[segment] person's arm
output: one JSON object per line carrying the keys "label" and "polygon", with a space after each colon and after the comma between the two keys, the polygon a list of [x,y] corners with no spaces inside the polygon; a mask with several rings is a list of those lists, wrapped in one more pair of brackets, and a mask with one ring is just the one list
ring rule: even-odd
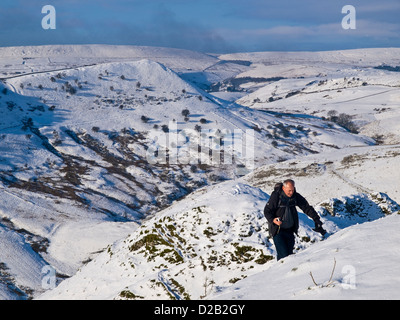
{"label": "person's arm", "polygon": [[274,191],[271,195],[271,196],[264,209],[264,215],[269,223],[272,224],[281,225],[282,223],[278,218],[276,215],[277,209],[278,211],[279,197],[279,193]]}
{"label": "person's arm", "polygon": [[322,228],[322,223],[318,214],[315,210],[308,202],[304,197],[297,193],[297,204],[303,212],[313,220],[315,224],[315,228],[313,230],[323,235],[327,232]]}
{"label": "person's arm", "polygon": [[308,216],[315,222],[320,220],[318,213],[315,210],[308,202],[305,198],[298,193],[297,194],[296,203],[299,208]]}

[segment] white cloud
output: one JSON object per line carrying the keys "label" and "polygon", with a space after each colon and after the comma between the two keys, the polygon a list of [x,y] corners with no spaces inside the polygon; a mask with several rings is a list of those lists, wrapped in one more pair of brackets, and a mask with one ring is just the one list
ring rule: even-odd
{"label": "white cloud", "polygon": [[357,31],[356,35],[362,36],[380,38],[378,37],[395,38],[400,39],[400,25],[398,24],[384,22],[380,22],[367,20],[357,20]]}
{"label": "white cloud", "polygon": [[399,11],[400,9],[400,2],[384,2],[380,1],[375,3],[364,4],[357,6],[357,10],[360,12],[373,12],[371,13],[388,12]]}
{"label": "white cloud", "polygon": [[398,24],[365,20],[357,20],[356,30],[344,30],[341,25],[341,20],[337,23],[324,24],[315,26],[289,26],[285,25],[268,28],[258,29],[246,29],[233,31],[228,29],[218,31],[227,39],[234,38],[241,38],[245,39],[251,37],[285,37],[289,38],[308,37],[325,37],[328,42],[330,37],[344,36],[346,35],[360,37],[381,37],[400,38],[400,25]]}

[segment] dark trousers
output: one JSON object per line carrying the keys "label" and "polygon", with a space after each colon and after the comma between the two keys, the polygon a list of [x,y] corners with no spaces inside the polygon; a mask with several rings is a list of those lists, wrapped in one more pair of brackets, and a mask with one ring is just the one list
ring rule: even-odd
{"label": "dark trousers", "polygon": [[278,234],[273,237],[273,239],[277,252],[277,260],[279,260],[291,254],[293,254],[293,250],[295,242],[295,238],[294,233],[292,229],[283,229],[281,228],[278,233]]}

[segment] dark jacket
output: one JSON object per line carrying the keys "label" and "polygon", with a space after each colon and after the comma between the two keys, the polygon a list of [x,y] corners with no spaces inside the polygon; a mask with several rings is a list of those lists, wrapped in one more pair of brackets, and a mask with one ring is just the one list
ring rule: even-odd
{"label": "dark jacket", "polygon": [[282,220],[285,215],[286,208],[288,207],[292,216],[293,220],[293,225],[291,228],[293,232],[297,234],[299,226],[299,220],[297,211],[296,206],[298,207],[317,224],[317,223],[321,223],[320,219],[317,213],[312,206],[311,207],[305,198],[295,191],[291,198],[286,197],[281,187],[275,189],[272,193],[271,196],[264,209],[264,214],[268,222],[269,226],[269,232],[272,238],[274,236],[278,233],[279,227],[272,221],[278,217]]}

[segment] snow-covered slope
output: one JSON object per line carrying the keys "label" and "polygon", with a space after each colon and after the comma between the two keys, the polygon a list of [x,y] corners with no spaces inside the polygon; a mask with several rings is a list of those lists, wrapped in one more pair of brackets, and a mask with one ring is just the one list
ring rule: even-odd
{"label": "snow-covered slope", "polygon": [[[399,222],[400,206],[386,194],[366,191],[358,193],[351,181],[344,179],[334,180],[322,190],[325,196],[333,194],[336,189],[342,190],[342,196],[329,198],[313,204],[321,216],[329,236],[321,243],[321,236],[312,231],[313,222],[301,213],[299,235],[295,245],[297,254],[277,263],[275,259],[275,248],[268,234],[268,226],[262,212],[269,196],[257,188],[251,187],[244,182],[255,178],[250,176],[238,181],[231,181],[198,190],[147,221],[130,236],[114,244],[83,268],[72,278],[64,281],[54,290],[42,295],[40,299],[177,299],[230,298],[254,299],[272,298],[275,291],[280,298],[293,298],[285,292],[300,294],[300,298],[312,283],[306,272],[313,271],[314,276],[319,279],[330,270],[327,265],[332,265],[334,256],[337,261],[339,270],[352,263],[358,271],[372,270],[374,265],[381,265],[381,261],[386,254],[390,268],[394,269],[398,261],[391,237],[385,237],[386,231],[380,234],[381,225],[353,229],[357,225],[380,219],[389,222],[381,222],[383,230],[390,224],[395,224],[387,230],[396,230]],[[367,286],[380,283],[375,272],[362,283],[364,289],[360,297],[374,298],[376,290],[369,290]],[[294,280],[296,287],[291,291],[291,272],[301,269]],[[329,287],[338,286],[344,279],[337,274]],[[281,271],[288,282],[279,286],[278,275]],[[396,279],[388,291],[395,295],[398,283]],[[375,255],[375,240],[379,249],[382,245],[389,247]],[[358,232],[356,240],[364,241],[351,244],[351,237]],[[325,180],[336,175],[331,172],[325,172]],[[274,279],[271,286],[266,281],[258,281],[263,278]],[[379,170],[370,170],[370,177],[379,174]],[[279,174],[270,172],[270,178],[279,179]],[[248,277],[252,282],[239,281]],[[375,235],[366,241],[371,231]],[[357,291],[353,291],[353,298],[357,298]],[[312,187],[303,189],[308,194]],[[353,260],[351,253],[357,251]],[[266,276],[271,269],[271,277]],[[383,282],[389,278],[385,274]],[[322,280],[327,283],[329,278]],[[352,190],[356,193],[346,193]]]}
{"label": "snow-covered slope", "polygon": [[0,50],[1,61],[3,65],[1,77],[10,77],[28,73],[65,69],[110,62],[135,61],[146,59],[159,62],[177,71],[203,70],[219,62],[217,58],[197,52],[180,49],[156,47],[112,45],[45,45],[43,46],[3,47]]}
{"label": "snow-covered slope", "polygon": [[223,55],[220,59],[233,60],[245,60],[251,62],[249,69],[236,75],[234,80],[247,79],[239,88],[247,93],[237,100],[237,103],[254,108],[285,113],[308,114],[320,117],[331,118],[340,114],[346,114],[354,123],[354,127],[362,133],[389,144],[399,143],[400,139],[398,107],[400,103],[400,82],[396,66],[400,65],[398,48],[366,49],[326,52],[250,53]]}
{"label": "snow-covered slope", "polygon": [[400,48],[369,48],[367,49],[339,50],[333,51],[309,52],[259,52],[226,54],[218,56],[220,59],[229,61],[232,60],[251,61],[253,63],[275,63],[280,62],[283,64],[292,63],[317,64],[324,65],[335,64],[353,67],[362,66],[374,66],[378,64],[386,64],[390,65],[399,63],[398,57],[400,53]]}
{"label": "snow-covered slope", "polygon": [[266,270],[237,283],[225,291],[214,296],[211,298],[224,300],[239,299],[257,300],[272,299],[282,300],[293,299],[307,299],[314,300],[318,299],[347,300],[353,299],[362,300],[398,300],[400,296],[399,288],[400,284],[400,277],[398,271],[400,260],[400,253],[398,244],[400,240],[398,230],[400,226],[400,215],[396,214],[382,219],[354,226],[338,232],[325,241],[318,243],[295,255],[287,257],[284,261],[271,264]]}
{"label": "snow-covered slope", "polygon": [[[311,230],[312,222],[303,216],[296,246],[298,253],[294,258],[290,257],[278,263],[274,260],[275,251],[267,231],[266,222],[261,210],[269,197],[260,191],[242,183],[229,182],[197,192],[168,209],[146,223],[130,236],[114,244],[83,268],[73,277],[61,283],[57,288],[42,295],[39,299],[200,299],[212,296],[218,299],[241,298],[245,299],[292,298],[288,293],[303,294],[312,283],[306,272],[312,271],[318,280],[329,270],[327,266],[333,262],[332,256],[337,258],[339,270],[351,263],[357,268],[357,272],[371,271],[376,266],[382,265],[381,258],[388,257],[388,267],[381,271],[390,271],[395,280],[388,289],[388,297],[397,292],[398,280],[395,274],[398,253],[391,243],[398,240],[384,237],[377,231],[383,229],[394,233],[399,224],[398,205],[383,195],[372,196],[360,195],[331,200],[332,217],[322,211],[330,207],[326,202],[320,209],[326,229],[334,235],[319,244],[321,238]],[[379,284],[379,273],[373,271],[362,283],[363,291],[359,297],[373,298],[377,291],[368,289],[369,285]],[[355,224],[377,219],[393,212],[394,217],[383,218],[387,221],[364,227],[346,228]],[[343,282],[342,278],[335,275],[333,286]],[[386,282],[390,277],[385,274],[381,279]],[[291,281],[295,281],[295,289],[291,289]],[[238,281],[248,277],[251,282]],[[280,274],[288,283],[281,282]],[[293,271],[298,277],[290,277]],[[355,299],[358,292],[353,292]],[[224,295],[215,294],[222,291]],[[352,236],[355,242],[352,246]]]}
{"label": "snow-covered slope", "polygon": [[[116,286],[103,298],[132,297],[130,293],[148,298],[183,297],[200,298],[263,269],[267,258],[275,252],[265,231],[265,220],[260,213],[274,183],[285,177],[295,177],[299,187],[313,204],[356,201],[372,205],[376,192],[388,194],[377,197],[399,202],[398,190],[387,185],[399,181],[392,169],[399,165],[397,147],[375,146],[375,140],[381,143],[396,143],[398,131],[398,74],[381,65],[397,66],[397,49],[385,49],[322,53],[280,54],[266,53],[214,56],[188,51],[163,48],[89,45],[0,48],[0,194],[0,226],[2,242],[0,293],[5,299],[27,299],[38,296],[45,291],[42,280],[49,265],[56,270],[57,284],[72,276],[87,262],[96,259],[86,267],[93,270],[103,266],[100,260],[121,265],[121,274],[136,278],[133,282],[106,279],[113,274],[99,272],[91,281]],[[154,243],[165,256],[147,262],[151,254],[143,249],[140,231],[162,236],[166,242]],[[333,117],[348,112],[361,133],[351,133]],[[303,232],[306,239],[318,240],[305,219]],[[233,277],[220,264],[221,260],[232,262]],[[126,255],[136,267],[137,277],[123,260]],[[207,278],[192,282],[193,276],[206,274],[202,268],[207,268]],[[249,174],[243,181],[219,182]],[[180,246],[165,245],[176,235]],[[198,218],[201,214],[208,218],[210,229]],[[92,297],[96,296],[89,284],[82,282]],[[312,242],[299,242],[299,250],[308,247]],[[90,298],[77,291],[71,290],[75,297]],[[343,228],[332,221],[332,232]],[[179,242],[193,240],[192,245],[184,246]],[[54,295],[61,298],[63,294],[61,287]],[[219,224],[229,217],[229,226]],[[147,263],[154,269],[148,274]],[[181,276],[174,276],[184,267]],[[387,132],[381,135],[382,126]]]}
{"label": "snow-covered slope", "polygon": [[[208,295],[214,288],[222,283],[237,281],[236,276],[238,270],[244,275],[254,267],[258,269],[271,258],[266,232],[265,223],[261,209],[268,196],[261,191],[243,184],[232,182],[226,182],[195,192],[147,221],[130,236],[108,247],[106,251],[78,272],[76,276],[64,282],[56,289],[44,295],[41,299],[107,299],[135,297],[145,299],[153,299],[186,298],[197,299],[204,295]],[[245,244],[251,249],[247,250]],[[114,279],[111,284],[110,277]],[[229,268],[230,272],[224,272]],[[104,270],[99,274],[100,269]]]}

